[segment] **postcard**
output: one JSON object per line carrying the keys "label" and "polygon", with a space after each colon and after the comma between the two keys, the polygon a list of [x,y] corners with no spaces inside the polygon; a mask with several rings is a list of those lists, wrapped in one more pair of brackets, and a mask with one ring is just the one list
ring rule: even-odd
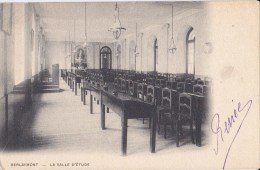
{"label": "postcard", "polygon": [[12,2],[0,2],[0,170],[75,170],[98,169],[230,169],[258,169],[260,165],[260,156],[259,71],[259,1],[212,1],[88,1]]}

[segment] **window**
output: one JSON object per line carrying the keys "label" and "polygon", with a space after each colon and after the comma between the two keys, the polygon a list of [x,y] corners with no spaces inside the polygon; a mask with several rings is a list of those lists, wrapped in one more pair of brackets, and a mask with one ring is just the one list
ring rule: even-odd
{"label": "window", "polygon": [[100,68],[103,69],[111,69],[112,59],[111,55],[112,55],[111,49],[109,47],[105,46],[106,47],[102,47],[100,51]]}
{"label": "window", "polygon": [[187,54],[186,52],[187,56],[187,61],[186,72],[189,74],[195,74],[195,36],[193,28],[192,28],[188,31],[186,40],[187,48],[186,46]]}
{"label": "window", "polygon": [[136,57],[134,53],[135,49],[135,42],[133,41],[130,42],[129,51],[129,70],[136,70],[136,58],[134,57]]}
{"label": "window", "polygon": [[154,72],[158,71],[157,70],[158,62],[158,44],[157,37],[154,42]]}
{"label": "window", "polygon": [[121,47],[119,44],[117,47],[117,52],[116,56],[117,60],[117,69],[121,69]]}

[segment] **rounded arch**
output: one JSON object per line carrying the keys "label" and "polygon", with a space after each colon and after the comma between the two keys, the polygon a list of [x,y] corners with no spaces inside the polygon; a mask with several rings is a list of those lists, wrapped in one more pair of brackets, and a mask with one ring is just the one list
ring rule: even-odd
{"label": "rounded arch", "polygon": [[[150,35],[148,39],[148,45],[147,43],[148,50],[147,48],[148,52],[148,56],[149,56],[148,61],[151,64],[148,64],[152,67],[149,70],[156,72],[157,71],[158,61],[158,38],[154,35]],[[150,58],[151,56],[151,59],[149,59]]]}
{"label": "rounded arch", "polygon": [[107,46],[103,46],[100,50],[100,69],[111,69],[112,67],[112,53],[111,49]]}
{"label": "rounded arch", "polygon": [[136,57],[134,53],[135,47],[136,46],[135,41],[132,40],[129,45],[129,70],[135,70],[136,68],[135,58],[136,60],[135,56]]}
{"label": "rounded arch", "polygon": [[196,35],[193,27],[189,27],[189,28],[186,34],[186,73],[191,74],[195,74],[195,46],[196,48],[195,43]]}

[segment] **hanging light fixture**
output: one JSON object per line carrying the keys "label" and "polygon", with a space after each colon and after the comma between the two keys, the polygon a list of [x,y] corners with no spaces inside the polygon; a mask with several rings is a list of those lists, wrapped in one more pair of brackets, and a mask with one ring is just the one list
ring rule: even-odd
{"label": "hanging light fixture", "polygon": [[173,33],[173,4],[172,6],[172,35],[169,48],[170,53],[174,54],[177,49],[175,43],[174,44]]}
{"label": "hanging light fixture", "polygon": [[114,15],[115,20],[113,24],[109,29],[108,31],[112,32],[115,39],[118,39],[119,38],[121,34],[121,30],[126,30],[126,28],[123,28],[121,25],[121,23],[119,19],[119,9],[117,5],[117,1],[116,3]]}
{"label": "hanging light fixture", "polygon": [[85,41],[83,46],[86,48],[88,44],[87,41],[88,43],[87,38],[87,21],[86,8],[86,1],[85,4]]}
{"label": "hanging light fixture", "polygon": [[137,22],[136,24],[136,35],[135,39],[136,37],[135,41],[136,39],[136,43],[135,47],[134,52],[136,56],[139,54],[137,46],[138,42],[137,41],[137,35],[138,37],[137,30]]}

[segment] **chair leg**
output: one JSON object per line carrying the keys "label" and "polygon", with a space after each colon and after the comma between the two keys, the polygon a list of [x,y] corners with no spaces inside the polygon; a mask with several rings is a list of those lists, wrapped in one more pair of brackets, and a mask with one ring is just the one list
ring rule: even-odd
{"label": "chair leg", "polygon": [[191,120],[190,125],[190,130],[192,143],[195,144],[194,140],[193,131],[193,122]]}
{"label": "chair leg", "polygon": [[177,121],[176,126],[176,130],[177,128],[176,133],[176,146],[179,147],[179,138],[180,128],[179,121]]}
{"label": "chair leg", "polygon": [[160,122],[161,118],[161,115],[159,113],[158,118],[158,134],[160,134],[160,126],[161,120]]}
{"label": "chair leg", "polygon": [[172,131],[172,136],[174,133],[174,125],[172,123],[171,127]]}
{"label": "chair leg", "polygon": [[167,133],[166,130],[166,123],[164,123],[164,138],[166,139],[167,134],[165,133]]}
{"label": "chair leg", "polygon": [[182,124],[180,122],[179,127],[180,125],[180,131],[179,129],[181,137],[184,137],[183,133]]}

